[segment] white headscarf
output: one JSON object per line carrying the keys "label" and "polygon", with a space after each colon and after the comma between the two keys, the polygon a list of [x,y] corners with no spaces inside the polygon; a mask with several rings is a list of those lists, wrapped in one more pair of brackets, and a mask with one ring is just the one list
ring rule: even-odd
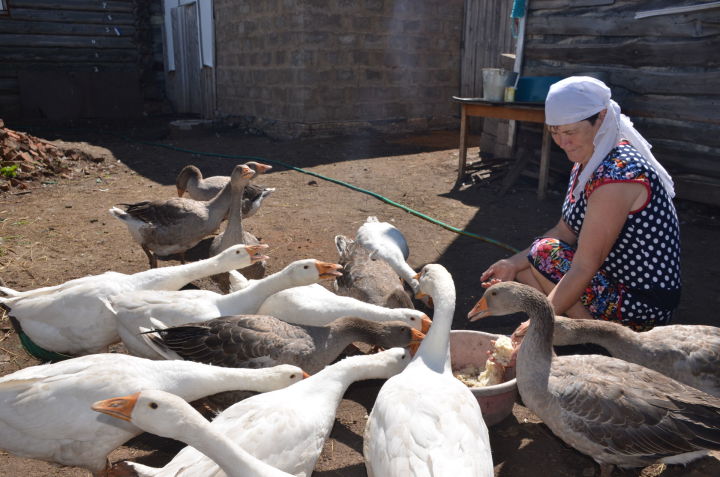
{"label": "white headscarf", "polygon": [[594,151],[579,177],[578,182],[573,192],[573,196],[577,200],[586,183],[609,152],[623,139],[628,140],[654,168],[670,198],[674,197],[674,185],[671,177],[650,151],[652,147],[634,127],[629,118],[621,113],[620,107],[611,97],[610,89],[601,81],[591,77],[581,76],[572,76],[551,85],[545,103],[546,124],[550,126],[566,125],[586,119],[607,108],[607,113],[593,141]]}

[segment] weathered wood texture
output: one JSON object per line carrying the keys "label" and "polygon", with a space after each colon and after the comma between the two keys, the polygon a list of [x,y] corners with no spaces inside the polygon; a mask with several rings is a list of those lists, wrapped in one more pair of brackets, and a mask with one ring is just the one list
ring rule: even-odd
{"label": "weathered wood texture", "polygon": [[[15,87],[0,88],[0,117],[11,118],[27,108],[22,108],[23,98],[20,91],[32,96],[33,92],[19,87],[17,81],[22,72],[38,72],[42,71],[66,73],[107,72],[128,73],[130,78],[139,78],[141,85],[128,85],[129,91],[142,91],[147,99],[155,100],[158,95],[158,88],[153,84],[163,78],[154,73],[162,70],[162,45],[152,44],[161,40],[161,0],[110,0],[106,1],[88,0],[14,0],[9,3],[8,15],[0,17],[0,63],[2,67],[1,79],[15,80]],[[113,86],[123,88],[120,83]],[[123,91],[118,97],[126,96]]]}
{"label": "weathered wood texture", "polygon": [[[703,3],[697,0],[615,0],[604,5],[580,6],[583,2],[564,0],[534,0],[529,2],[523,76],[548,75],[567,76],[589,72],[600,74],[613,91],[613,96],[647,139],[653,144],[656,157],[675,175],[691,174],[712,178],[720,178],[720,9],[716,8],[688,13],[655,16],[641,19],[634,19],[636,12]],[[540,134],[523,126],[521,144],[534,143],[535,154],[539,154]],[[554,154],[555,159],[563,160],[562,154]]]}
{"label": "weathered wood texture", "polygon": [[502,53],[515,53],[515,43],[512,36],[510,13],[513,2],[499,2],[495,0],[465,0],[465,8],[463,41],[461,53],[461,81],[460,96],[465,97],[482,97],[482,68],[486,68],[506,66],[502,61]]}

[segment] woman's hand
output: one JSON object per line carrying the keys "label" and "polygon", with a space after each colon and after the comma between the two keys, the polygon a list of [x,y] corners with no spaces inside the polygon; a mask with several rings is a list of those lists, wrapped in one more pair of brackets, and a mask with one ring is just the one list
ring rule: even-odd
{"label": "woman's hand", "polygon": [[518,271],[514,263],[508,259],[501,259],[492,265],[481,275],[480,280],[482,282],[486,282],[492,279],[497,279],[501,281],[510,281],[515,279]]}

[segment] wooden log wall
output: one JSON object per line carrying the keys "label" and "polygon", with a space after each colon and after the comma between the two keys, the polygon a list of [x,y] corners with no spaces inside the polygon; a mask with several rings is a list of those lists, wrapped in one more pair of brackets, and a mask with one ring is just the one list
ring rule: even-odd
{"label": "wooden log wall", "polygon": [[17,117],[21,111],[21,85],[18,78],[29,72],[80,73],[128,73],[139,78],[142,84],[138,86],[147,100],[158,100],[162,94],[162,85],[156,84],[163,81],[161,30],[162,11],[161,0],[10,0],[8,14],[0,16],[0,104],[0,117]]}
{"label": "wooden log wall", "polygon": [[[526,30],[524,75],[551,75],[566,76],[586,72],[597,72],[612,89],[614,97],[639,130],[653,145],[654,154],[675,176],[692,175],[720,181],[720,7],[687,13],[660,15],[635,20],[636,12],[707,3],[699,0],[587,0],[581,1],[559,0],[529,0],[529,13]],[[520,133],[532,135],[536,144],[540,141],[538,131],[523,126]],[[567,160],[558,153],[558,160]]]}

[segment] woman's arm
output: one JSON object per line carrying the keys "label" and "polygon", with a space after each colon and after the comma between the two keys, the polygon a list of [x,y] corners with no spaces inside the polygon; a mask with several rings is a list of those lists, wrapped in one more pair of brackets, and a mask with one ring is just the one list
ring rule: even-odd
{"label": "woman's arm", "polygon": [[[494,279],[499,279],[503,281],[514,280],[518,273],[526,269],[530,266],[527,256],[530,250],[530,246],[508,258],[497,261],[486,270],[480,277],[480,282],[485,282]],[[557,224],[540,236],[556,238],[572,245],[576,244],[577,237],[561,218]]]}
{"label": "woman's arm", "polygon": [[578,301],[592,278],[602,265],[618,237],[631,210],[637,210],[638,204],[643,204],[648,192],[643,184],[636,183],[609,183],[597,188],[589,198],[585,217],[578,240],[578,245],[569,271],[558,283],[548,297],[552,304],[556,314],[563,314]]}

